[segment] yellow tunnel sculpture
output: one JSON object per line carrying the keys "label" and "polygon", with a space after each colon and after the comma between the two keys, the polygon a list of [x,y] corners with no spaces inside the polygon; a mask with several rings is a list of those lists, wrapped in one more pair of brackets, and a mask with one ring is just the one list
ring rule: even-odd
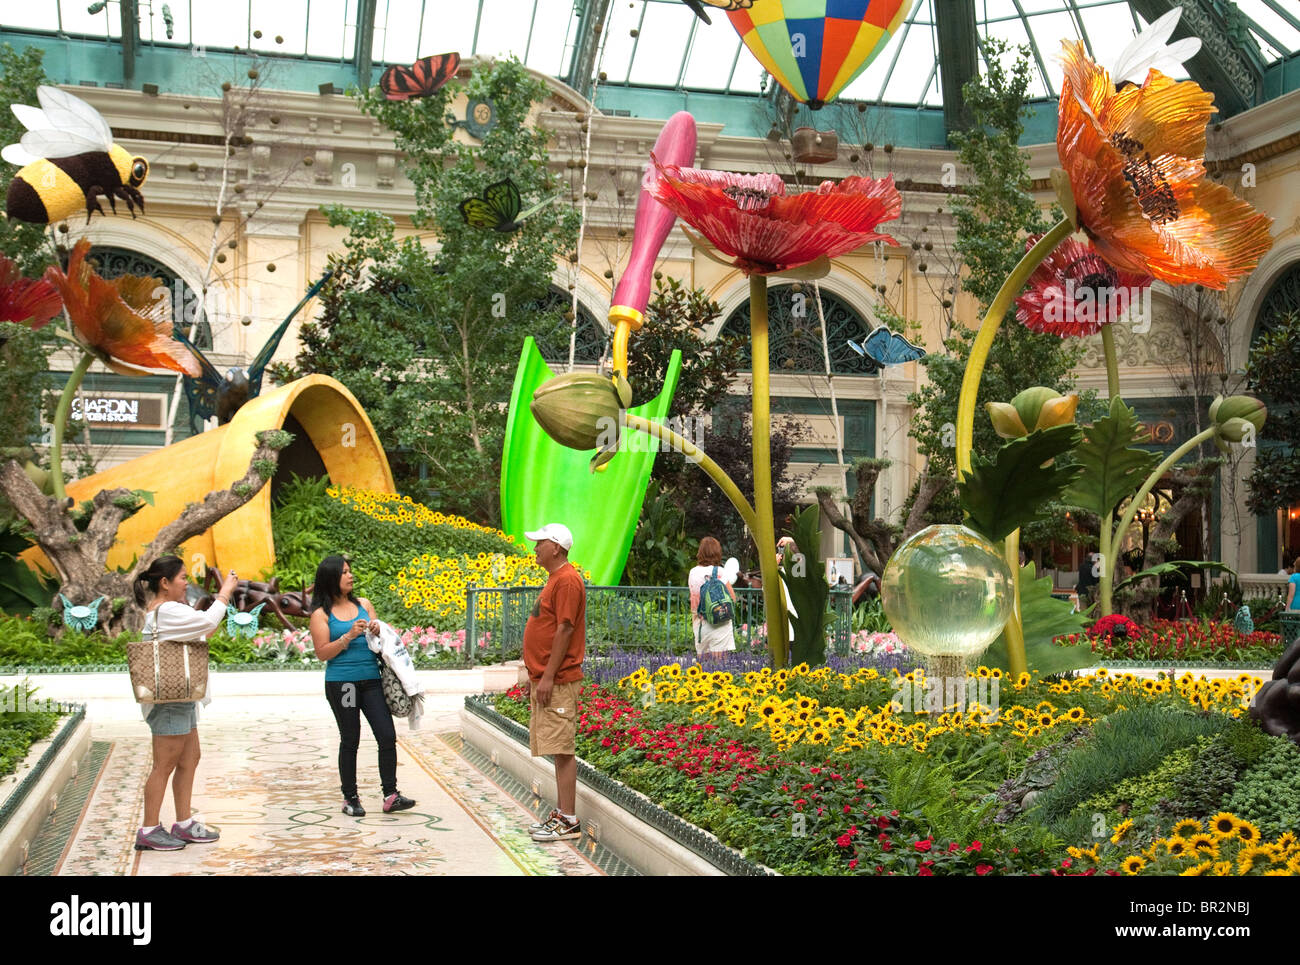
{"label": "yellow tunnel sculpture", "polygon": [[[278,476],[287,476],[286,458],[294,454],[328,472],[332,485],[395,493],[391,470],[372,424],[354,396],[340,383],[324,375],[312,375],[256,396],[237,411],[231,422],[89,477],[67,484],[68,495],[81,502],[106,489],[123,488],[153,491],[155,501],[122,523],[106,564],[110,567],[124,567],[191,503],[199,502],[210,492],[227,488],[248,472],[258,432],[283,428],[307,438],[282,451]],[[236,571],[241,579],[257,579],[275,563],[271,517],[272,485],[270,481],[247,503],[183,545],[184,560],[192,578],[201,576],[206,566]],[[33,548],[23,557],[50,570],[51,566],[40,551]]]}

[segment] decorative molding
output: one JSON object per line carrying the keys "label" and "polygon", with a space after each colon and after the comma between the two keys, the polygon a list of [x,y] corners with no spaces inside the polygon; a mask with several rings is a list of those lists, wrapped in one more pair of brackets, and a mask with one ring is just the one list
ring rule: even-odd
{"label": "decorative molding", "polygon": [[379,154],[376,158],[376,187],[381,188],[393,188],[396,169],[396,157],[391,154]]}
{"label": "decorative molding", "polygon": [[319,184],[329,184],[333,182],[334,151],[326,148],[316,148],[314,155],[314,181]]}

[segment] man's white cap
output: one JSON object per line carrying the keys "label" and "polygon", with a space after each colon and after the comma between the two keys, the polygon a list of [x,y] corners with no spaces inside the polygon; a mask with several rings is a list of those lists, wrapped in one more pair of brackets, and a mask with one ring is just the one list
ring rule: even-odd
{"label": "man's white cap", "polygon": [[567,552],[573,547],[573,535],[566,525],[550,522],[537,531],[524,533],[527,539],[537,542],[548,540],[555,542]]}

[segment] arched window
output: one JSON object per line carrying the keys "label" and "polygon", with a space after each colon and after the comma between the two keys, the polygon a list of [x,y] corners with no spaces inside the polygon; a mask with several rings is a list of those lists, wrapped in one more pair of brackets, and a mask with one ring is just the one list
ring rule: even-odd
{"label": "arched window", "polygon": [[1293,313],[1300,313],[1300,261],[1288,268],[1274,283],[1261,304],[1257,317],[1253,335],[1256,339],[1260,336],[1269,332],[1286,316]]}
{"label": "arched window", "polygon": [[[189,286],[173,271],[154,259],[132,250],[108,246],[93,246],[89,255],[97,264],[97,272],[108,280],[127,274],[158,279],[160,285],[172,292],[173,330],[187,335],[201,301]],[[205,317],[200,323],[192,340],[200,349],[212,349],[212,335],[209,321]]]}
{"label": "arched window", "polygon": [[[811,285],[784,285],[771,286],[767,289],[770,364],[774,372],[825,373],[825,366],[815,294]],[[843,300],[823,290],[821,294],[822,313],[825,319],[831,370],[833,374],[868,375],[877,373],[881,367],[847,346],[849,339],[857,341],[869,334],[872,326]],[[749,368],[750,304],[747,300],[731,313],[720,332],[741,337],[744,344],[744,367]]]}
{"label": "arched window", "polygon": [[[534,310],[540,318],[558,318],[559,322],[547,330],[534,332],[534,337],[543,358],[553,364],[568,365],[571,333],[574,324],[563,316],[572,306],[571,295],[552,285],[545,297],[534,304]],[[579,300],[578,305],[576,341],[574,359],[577,364],[597,364],[604,355],[609,336],[593,314]]]}

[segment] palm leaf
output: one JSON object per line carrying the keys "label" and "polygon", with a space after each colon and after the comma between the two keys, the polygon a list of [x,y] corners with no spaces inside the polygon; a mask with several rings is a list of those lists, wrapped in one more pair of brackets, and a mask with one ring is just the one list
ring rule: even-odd
{"label": "palm leaf", "polygon": [[1026,525],[1047,518],[1044,508],[1048,502],[1057,498],[1082,471],[1078,465],[1063,466],[1052,461],[1078,445],[1081,435],[1075,425],[1062,425],[1038,431],[1002,445],[992,462],[978,455],[974,457],[971,473],[958,485],[962,509],[968,516],[966,524],[994,542]]}
{"label": "palm leaf", "polygon": [[1196,561],[1178,560],[1165,562],[1134,574],[1115,586],[1116,590],[1135,584],[1148,578],[1168,575],[1181,572],[1185,569],[1192,570],[1226,571],[1235,579],[1238,575],[1233,568],[1224,563],[1212,561]]}

